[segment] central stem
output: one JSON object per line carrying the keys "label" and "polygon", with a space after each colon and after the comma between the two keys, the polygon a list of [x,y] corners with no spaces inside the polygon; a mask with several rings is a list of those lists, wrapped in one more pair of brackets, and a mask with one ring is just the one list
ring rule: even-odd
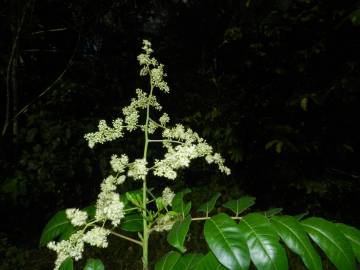
{"label": "central stem", "polygon": [[[143,189],[142,187],[143,194],[142,203],[143,208],[142,212],[143,220],[143,235],[142,240],[143,254],[142,258],[143,266],[143,270],[148,270],[148,244],[150,232],[147,221],[147,187],[146,176],[143,180]],[[149,141],[148,134],[148,126],[150,118],[150,101],[152,94],[153,90],[153,86],[151,78],[151,74],[150,76],[150,82],[151,86],[150,90],[149,99],[146,110],[146,118],[144,130],[145,139],[144,150],[143,158],[146,162],[147,158],[147,153]]]}

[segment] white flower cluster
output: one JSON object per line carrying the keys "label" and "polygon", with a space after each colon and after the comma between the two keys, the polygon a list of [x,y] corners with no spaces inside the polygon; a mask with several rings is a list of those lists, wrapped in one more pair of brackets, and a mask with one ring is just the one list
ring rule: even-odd
{"label": "white flower cluster", "polygon": [[130,105],[123,108],[123,113],[125,117],[125,122],[127,125],[126,127],[128,131],[132,131],[136,129],[138,126],[138,122],[140,114],[139,113],[139,109],[145,109],[148,105],[155,108],[157,110],[161,110],[162,108],[158,102],[157,101],[155,96],[150,96],[150,97],[144,92],[140,89],[136,89],[137,99],[133,98],[131,101]]}
{"label": "white flower cluster", "polygon": [[175,148],[167,147],[168,152],[167,152],[162,160],[156,160],[154,167],[154,175],[158,176],[162,176],[172,180],[176,178],[177,175],[176,170],[180,168],[188,167],[190,163],[191,159],[198,157],[196,150],[196,145],[177,145]]}
{"label": "white flower cluster", "polygon": [[[213,154],[213,150],[211,146],[207,144],[205,140],[199,137],[198,134],[190,129],[186,129],[181,125],[179,124],[170,129],[166,128],[163,132],[164,142],[164,146],[167,150],[162,160],[155,160],[153,175],[160,176],[170,179],[175,179],[177,175],[176,170],[181,168],[188,167],[192,159],[200,157],[205,157],[208,163],[214,163],[218,165],[220,171],[230,175],[230,169],[224,165],[224,160],[219,153]],[[179,144],[174,147],[174,143]]]}
{"label": "white flower cluster", "polygon": [[84,250],[84,243],[87,243],[91,245],[104,248],[108,246],[107,236],[111,233],[109,231],[103,228],[99,227],[95,227],[90,230],[85,233],[85,232],[81,230],[76,232],[70,236],[69,240],[63,240],[57,243],[52,241],[47,244],[48,248],[55,251],[57,254],[57,258],[55,262],[55,266],[54,270],[58,270],[63,262],[68,258],[72,258],[77,261],[82,258],[82,254]]}
{"label": "white flower cluster", "polygon": [[111,166],[113,171],[119,173],[123,173],[128,165],[129,161],[129,159],[127,155],[123,154],[119,158],[116,154],[112,155],[110,163]]}
{"label": "white flower cluster", "polygon": [[[113,121],[113,127],[108,126],[105,120],[100,120],[99,123],[97,132],[89,133],[84,136],[88,143],[90,148],[93,148],[96,143],[102,143],[114,140],[122,137],[124,128],[130,132],[135,130],[139,127],[138,124],[140,116],[139,109],[146,109],[148,105],[155,108],[159,112],[162,108],[154,95],[149,96],[149,95],[140,89],[136,89],[137,98],[132,99],[130,104],[122,109],[124,120],[120,118]],[[153,86],[158,88],[168,93],[169,89],[167,83],[163,81],[163,76],[165,76],[163,72],[163,66],[158,64],[155,58],[149,59],[149,54],[146,54],[152,52],[149,43],[145,42],[143,48],[147,53],[139,55],[141,65],[145,65],[144,69],[148,70],[146,74],[150,71],[152,75]],[[154,123],[150,123],[150,131],[154,132],[155,130]],[[150,69],[150,64],[155,67],[151,68]]]}
{"label": "white flower cluster", "polygon": [[175,193],[168,187],[167,187],[163,190],[162,195],[162,200],[165,207],[168,206],[172,206],[172,201],[175,195]]}
{"label": "white flower cluster", "polygon": [[214,163],[218,165],[220,171],[228,175],[231,173],[230,169],[224,165],[224,160],[219,153],[214,153],[216,154],[210,155],[210,154],[205,157],[206,160],[209,164]]}
{"label": "white flower cluster", "polygon": [[163,113],[163,114],[159,119],[160,124],[164,126],[166,126],[166,125],[170,120],[170,119],[167,113]]}
{"label": "white flower cluster", "polygon": [[157,87],[160,90],[166,93],[170,92],[167,83],[163,80],[166,75],[163,70],[164,66],[161,64],[159,64],[155,58],[151,57],[151,53],[154,51],[151,48],[151,44],[149,41],[145,40],[143,42],[143,47],[142,47],[145,53],[141,54],[137,57],[139,63],[142,67],[140,74],[141,76],[145,76],[150,73],[151,82],[153,87]]}
{"label": "white flower cluster", "polygon": [[116,190],[117,186],[118,185],[122,184],[125,180],[127,178],[123,175],[118,176],[120,177],[115,177],[112,175],[110,175],[106,178],[105,178],[101,184],[101,192],[106,193],[112,192]]}
{"label": "white flower cluster", "polygon": [[137,179],[144,180],[148,172],[147,163],[145,159],[136,159],[130,166],[128,172],[128,176],[132,177],[137,180]]}
{"label": "white flower cluster", "polygon": [[[63,240],[57,243],[53,242],[48,243],[48,248],[57,252],[57,258],[55,262],[55,270],[59,269],[64,260],[65,260],[69,257],[79,260],[82,256],[84,248],[84,243],[87,243],[91,245],[104,248],[108,246],[107,237],[111,232],[101,227],[95,227],[85,233],[86,226],[83,230],[80,230],[71,235],[68,240]],[[95,219],[98,221],[110,220],[114,226],[118,225],[124,216],[124,204],[120,200],[120,196],[115,192],[118,185],[124,182],[126,177],[123,175],[116,177],[111,175],[104,179],[101,185],[101,190],[96,203],[96,210]],[[66,216],[74,226],[81,226],[86,225],[86,221],[88,217],[87,212],[74,208],[66,209]]]}
{"label": "white flower cluster", "polygon": [[124,216],[124,203],[120,199],[120,195],[115,192],[117,184],[123,183],[125,179],[124,175],[117,178],[110,176],[105,179],[101,185],[101,191],[98,197],[96,204],[96,211],[95,218],[98,220],[110,220],[113,225],[115,226],[119,225],[121,220]]}
{"label": "white flower cluster", "polygon": [[[150,56],[153,51],[153,50],[151,47],[151,43],[147,40],[143,40],[143,45],[142,49],[143,49],[145,53],[141,54],[137,57],[138,60],[140,65],[148,66],[152,64],[153,65],[154,65],[158,62],[154,58],[150,59]],[[142,74],[140,75],[144,76],[147,74],[142,75]]]}
{"label": "white flower cluster", "polygon": [[78,209],[72,208],[68,209],[66,209],[66,215],[67,217],[74,226],[81,226],[86,224],[86,219],[87,221],[88,216],[86,211],[82,211]]}
{"label": "white flower cluster", "polygon": [[55,266],[54,270],[57,270],[65,260],[69,257],[70,257],[77,261],[78,260],[82,258],[82,254],[84,250],[83,232],[79,231],[70,236],[69,240],[63,240],[57,243],[53,241],[48,243],[47,247],[57,253],[57,258],[55,262]]}
{"label": "white flower cluster", "polygon": [[163,70],[163,65],[161,64],[159,65],[157,65],[157,66],[150,70],[151,80],[153,86],[159,88],[159,90],[160,90],[166,93],[169,93],[169,88],[167,82],[164,81],[164,78],[166,75]]}
{"label": "white flower cluster", "polygon": [[114,120],[113,121],[112,123],[113,127],[109,127],[106,122],[105,120],[100,120],[98,125],[98,129],[99,131],[93,133],[89,133],[84,136],[84,137],[88,142],[90,148],[93,148],[96,143],[100,143],[102,144],[108,141],[111,141],[122,137],[123,136],[123,132],[122,131],[124,126],[123,125],[123,120],[119,118]]}
{"label": "white flower cluster", "polygon": [[188,144],[190,144],[197,141],[201,139],[196,132],[194,132],[190,129],[185,129],[184,125],[178,124],[174,126],[176,127],[170,128],[166,128],[163,132],[163,134],[162,134],[164,138],[169,139],[180,140],[187,143]]}
{"label": "white flower cluster", "polygon": [[139,62],[140,66],[142,66],[142,68],[140,71],[140,76],[145,76],[148,74],[149,74],[150,69],[150,65],[155,66],[159,65],[158,64],[157,60],[154,58],[152,57],[151,59],[151,54],[153,51],[151,47],[151,43],[147,40],[143,40],[143,45],[142,49],[144,50],[144,53],[140,54],[137,58]]}
{"label": "white flower cluster", "polygon": [[85,242],[93,246],[104,248],[106,248],[108,245],[107,237],[110,233],[110,231],[104,228],[96,226],[85,234],[83,238],[84,242]]}
{"label": "white flower cluster", "polygon": [[[158,124],[154,121],[150,119],[149,121],[147,133],[148,132],[149,134],[153,134],[156,130],[158,126]],[[145,130],[144,128],[143,131]]]}

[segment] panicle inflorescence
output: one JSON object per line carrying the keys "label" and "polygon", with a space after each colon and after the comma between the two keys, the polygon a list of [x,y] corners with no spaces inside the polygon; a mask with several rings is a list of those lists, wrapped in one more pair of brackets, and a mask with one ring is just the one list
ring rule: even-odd
{"label": "panicle inflorescence", "polygon": [[[126,131],[131,132],[140,128],[145,134],[146,144],[153,142],[161,142],[165,151],[162,159],[154,159],[153,164],[148,164],[148,160],[144,157],[131,162],[126,154],[111,156],[110,164],[114,174],[105,178],[100,185],[101,190],[97,198],[93,220],[88,221],[89,217],[86,211],[72,208],[66,210],[66,214],[72,225],[83,228],[71,235],[69,239],[58,242],[49,242],[48,247],[57,252],[57,258],[54,269],[58,270],[63,261],[70,257],[76,260],[81,258],[84,248],[84,243],[103,248],[108,246],[107,238],[110,233],[104,226],[108,220],[116,228],[125,216],[125,206],[117,191],[118,186],[126,180],[126,176],[138,180],[145,180],[148,173],[152,172],[155,176],[161,176],[172,180],[176,178],[178,170],[189,166],[192,160],[196,158],[204,158],[210,164],[215,163],[221,172],[230,175],[230,169],[224,165],[224,160],[219,153],[215,153],[210,145],[194,131],[179,124],[169,126],[170,119],[167,113],[163,113],[156,121],[149,117],[150,107],[160,112],[162,108],[152,91],[156,88],[163,92],[169,93],[169,88],[165,80],[164,66],[151,56],[153,51],[149,41],[143,40],[143,52],[137,58],[141,67],[140,76],[150,75],[150,90],[149,94],[140,89],[136,89],[136,98],[131,99],[130,104],[122,109],[123,118],[118,118],[112,121],[112,126],[108,126],[105,120],[99,120],[98,131],[84,135],[91,149],[98,143],[102,144],[123,137]],[[172,211],[167,211],[167,206],[171,206],[175,193],[167,186],[162,192],[161,201],[167,212],[158,216],[152,229],[159,232],[170,230],[178,218],[177,214]],[[152,137],[158,129],[162,139],[155,140],[149,139],[149,133]],[[145,124],[139,124],[142,113],[146,110]],[[102,224],[101,227],[94,225],[98,223]]]}
{"label": "panicle inflorescence", "polygon": [[[100,120],[98,127],[98,131],[93,133],[89,133],[85,135],[85,138],[88,142],[90,148],[93,148],[96,143],[102,143],[123,137],[123,133],[124,129],[131,132],[140,127],[138,124],[140,116],[140,110],[145,109],[149,106],[154,108],[159,111],[163,108],[161,106],[158,102],[155,95],[149,95],[140,89],[136,89],[137,98],[133,98],[130,104],[122,109],[122,112],[124,116],[124,120],[120,118],[113,121],[113,128],[107,125],[105,120]],[[141,75],[146,76],[144,75],[150,74],[150,76],[152,87],[157,88],[162,91],[167,93],[169,92],[169,88],[167,84],[164,80],[165,74],[163,70],[163,65],[158,63],[155,58],[150,58],[150,54],[152,53],[151,45],[149,41],[143,41],[144,44],[143,48],[145,53],[139,55],[138,58],[139,62],[142,67]],[[155,131],[154,126],[150,126],[150,131]],[[154,124],[150,122],[150,124]]]}
{"label": "panicle inflorescence", "polygon": [[104,248],[108,246],[107,236],[110,234],[110,231],[106,229],[101,227],[96,226],[86,232],[83,230],[79,230],[72,234],[68,240],[63,240],[57,243],[53,241],[48,243],[48,248],[55,251],[57,254],[57,258],[55,262],[55,270],[59,269],[62,263],[68,258],[72,258],[76,261],[82,258],[82,255],[84,251],[84,244],[87,243],[93,246]]}
{"label": "panicle inflorescence", "polygon": [[88,142],[90,148],[93,148],[96,143],[100,143],[102,144],[109,141],[113,141],[114,140],[122,137],[123,135],[123,128],[124,128],[122,119],[118,118],[119,119],[115,119],[112,123],[113,127],[109,127],[106,122],[105,120],[100,120],[98,126],[98,131],[93,133],[89,133],[84,136],[84,138],[89,141]]}
{"label": "panicle inflorescence", "polygon": [[77,261],[78,260],[82,258],[82,254],[84,250],[84,244],[83,235],[82,231],[78,231],[74,233],[73,233],[68,240],[63,240],[57,243],[53,241],[49,242],[47,246],[49,249],[54,250],[57,254],[57,258],[55,262],[55,270],[59,269],[61,265],[66,259],[70,257]]}
{"label": "panicle inflorescence", "polygon": [[186,129],[183,125],[179,124],[172,128],[165,128],[163,132],[164,146],[167,150],[162,160],[155,160],[153,172],[155,176],[161,176],[170,179],[175,179],[177,175],[176,170],[181,168],[188,167],[192,159],[204,157],[209,164],[214,163],[218,165],[220,171],[229,175],[231,170],[224,165],[224,160],[219,153],[213,153],[213,148],[202,138],[195,132],[190,129]]}

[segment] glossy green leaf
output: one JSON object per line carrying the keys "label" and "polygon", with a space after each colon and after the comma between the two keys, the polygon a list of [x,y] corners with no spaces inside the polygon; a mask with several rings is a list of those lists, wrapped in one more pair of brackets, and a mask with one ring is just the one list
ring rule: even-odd
{"label": "glossy green leaf", "polygon": [[197,210],[197,212],[203,212],[207,214],[213,210],[215,206],[216,202],[221,195],[222,194],[218,193],[219,192],[215,193],[209,201],[202,204]]}
{"label": "glossy green leaf", "polygon": [[155,270],[174,270],[174,268],[179,259],[181,258],[181,254],[177,252],[173,251],[170,251],[161,258],[155,265]]}
{"label": "glossy green leaf", "polygon": [[185,203],[184,200],[184,196],[192,191],[188,188],[178,193],[177,192],[173,199],[172,204],[172,209],[176,212],[181,213],[183,216],[184,217],[189,214],[191,207],[191,202]]}
{"label": "glossy green leaf", "polygon": [[280,236],[282,240],[288,248],[301,257],[307,269],[312,270],[321,270],[322,268],[321,258],[320,257],[311,243],[307,235],[299,221],[295,218],[290,216],[272,216],[272,222],[277,232]]}
{"label": "glossy green leaf", "polygon": [[70,223],[70,221],[66,216],[65,210],[64,210],[57,212],[49,221],[44,228],[40,238],[40,246],[44,246],[49,242],[55,239],[59,239],[61,240],[66,239],[70,238],[69,237],[75,230],[74,226]]}
{"label": "glossy green leaf", "polygon": [[173,269],[174,270],[191,270],[195,269],[199,262],[203,256],[204,255],[192,253],[194,254],[188,254],[184,256],[181,257],[177,262]]}
{"label": "glossy green leaf", "polygon": [[234,270],[239,269],[248,269],[250,262],[249,251],[246,244],[242,233],[238,224],[227,215],[223,213],[221,213],[215,216],[214,216],[206,221],[204,227],[204,233],[205,239],[210,249],[214,254],[219,261],[226,267]]}
{"label": "glossy green leaf", "polygon": [[284,270],[288,269],[288,263],[286,253],[284,249],[279,242],[279,237],[267,218],[263,215],[258,213],[253,213],[247,215],[241,219],[239,225],[241,233],[245,237],[248,247],[250,251],[250,256],[257,269],[266,270]]}
{"label": "glossy green leaf", "polygon": [[184,246],[185,239],[189,229],[191,221],[191,217],[187,216],[185,219],[177,221],[173,226],[167,236],[167,240],[169,244],[176,248],[183,253],[187,250]]}
{"label": "glossy green leaf", "polygon": [[228,209],[229,209],[235,213],[237,215],[238,215],[250,207],[255,204],[256,197],[246,196],[244,196],[237,200],[233,200],[226,202],[223,206]]}
{"label": "glossy green leaf", "polygon": [[340,270],[349,270],[356,269],[355,262],[355,258],[350,244],[343,234],[337,229],[336,225],[332,223],[321,218],[312,217],[307,219],[306,219],[301,222],[305,230],[310,236],[313,241],[322,249],[332,263]]}
{"label": "glossy green leaf", "polygon": [[357,229],[351,226],[340,223],[336,224],[337,228],[341,231],[350,243],[352,247],[354,254],[356,257],[358,262],[360,263],[360,230]]}
{"label": "glossy green leaf", "polygon": [[198,270],[227,270],[218,260],[212,252],[210,251],[207,255],[200,259],[195,269]]}
{"label": "glossy green leaf", "polygon": [[100,259],[96,259],[90,258],[86,261],[85,268],[84,266],[83,270],[103,270],[105,269],[104,265]]}
{"label": "glossy green leaf", "polygon": [[73,259],[70,257],[66,259],[66,261],[65,259],[61,265],[60,264],[59,270],[73,270],[74,268],[73,263]]}
{"label": "glossy green leaf", "polygon": [[120,226],[120,228],[123,230],[131,232],[139,232],[143,230],[143,219],[141,215],[139,214],[133,214],[125,216],[121,221]]}

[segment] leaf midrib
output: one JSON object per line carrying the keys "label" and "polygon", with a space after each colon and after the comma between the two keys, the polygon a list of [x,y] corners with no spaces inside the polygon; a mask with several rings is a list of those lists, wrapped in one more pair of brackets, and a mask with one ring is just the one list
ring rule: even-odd
{"label": "leaf midrib", "polygon": [[316,227],[312,226],[309,224],[303,223],[303,225],[309,227],[318,232],[331,242],[333,245],[339,249],[349,263],[350,265],[354,265],[353,264],[348,257],[344,251],[340,246],[336,245],[336,242],[335,242],[324,233]]}
{"label": "leaf midrib", "polygon": [[288,225],[279,220],[275,220],[275,222],[279,222],[280,223],[290,231],[299,241],[303,246],[312,259],[314,261],[315,261],[314,256],[313,258],[312,254],[301,239],[301,238],[297,236],[295,232],[293,231],[291,227],[287,226]]}
{"label": "leaf midrib", "polygon": [[242,219],[242,220],[249,228],[255,235],[258,242],[260,242],[261,247],[262,247],[265,252],[265,253],[270,260],[271,264],[276,268],[274,269],[278,269],[276,265],[274,263],[272,259],[268,253],[266,248],[264,246],[262,242],[262,241],[259,240],[258,235],[256,232],[245,219]]}
{"label": "leaf midrib", "polygon": [[229,248],[232,254],[234,258],[235,256],[236,261],[240,264],[238,260],[237,261],[237,257],[234,254],[234,253],[231,248],[231,246],[227,240],[227,239],[223,233],[222,233],[220,229],[215,222],[211,219],[209,220],[214,224],[216,228],[219,232],[219,233],[224,239],[224,240],[228,246],[228,250]]}

